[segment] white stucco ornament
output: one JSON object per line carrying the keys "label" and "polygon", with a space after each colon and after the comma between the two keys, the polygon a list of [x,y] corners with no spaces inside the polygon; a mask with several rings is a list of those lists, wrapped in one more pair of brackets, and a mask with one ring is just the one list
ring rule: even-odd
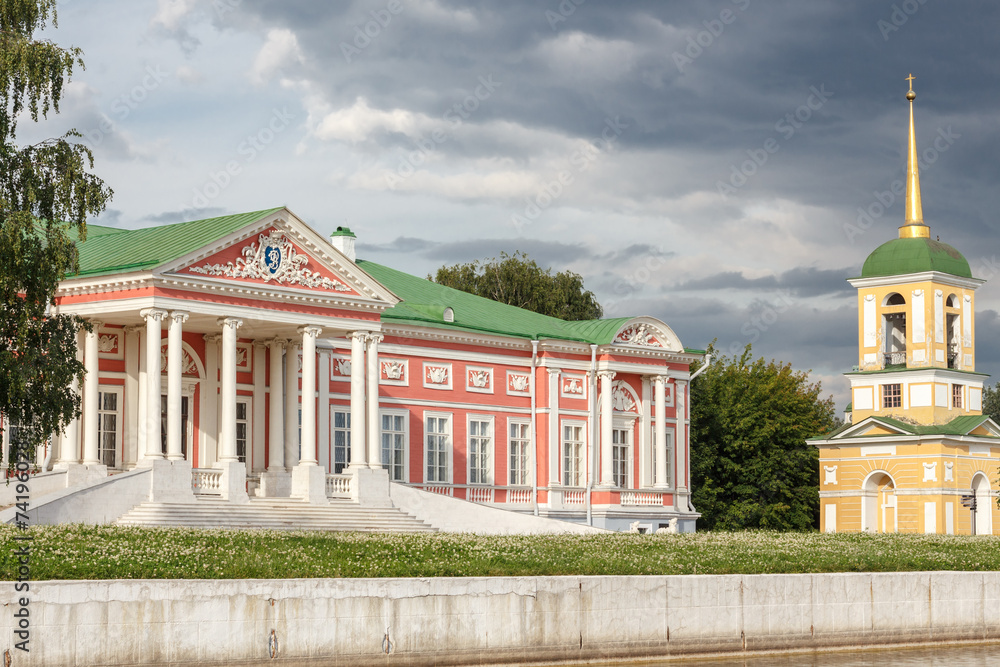
{"label": "white stucco ornament", "polygon": [[342,292],[351,290],[345,285],[308,270],[309,257],[297,253],[292,243],[279,230],[273,230],[268,234],[261,234],[258,238],[259,244],[251,243],[242,249],[243,258],[224,264],[209,264],[199,267],[190,267],[192,272],[213,276],[225,276],[235,278],[251,278],[280,284],[299,285],[311,288],[320,287]]}
{"label": "white stucco ornament", "polygon": [[433,384],[446,384],[448,381],[448,373],[449,369],[445,366],[439,367],[427,366],[427,381]]}
{"label": "white stucco ornament", "polygon": [[384,361],[382,364],[382,369],[384,374],[387,379],[398,380],[402,379],[404,367],[403,361]]}
{"label": "white stucco ornament", "polygon": [[654,332],[645,324],[636,324],[628,327],[619,333],[616,337],[613,342],[617,344],[623,344],[653,347],[664,347],[661,343],[654,338]]}

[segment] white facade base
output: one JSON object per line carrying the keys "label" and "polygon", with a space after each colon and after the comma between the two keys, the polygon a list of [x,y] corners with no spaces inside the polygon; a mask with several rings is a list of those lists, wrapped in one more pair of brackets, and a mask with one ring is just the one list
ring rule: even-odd
{"label": "white facade base", "polygon": [[482,534],[559,534],[564,533],[591,534],[605,532],[600,529],[566,521],[490,507],[422,490],[396,483],[390,483],[390,495],[394,506],[444,532],[464,532]]}
{"label": "white facade base", "polygon": [[266,471],[261,473],[260,478],[260,486],[258,490],[258,497],[275,498],[290,497],[291,493],[291,473],[283,471]]}
{"label": "white facade base", "polygon": [[328,504],[326,493],[326,476],[325,469],[320,466],[299,464],[292,469],[291,478],[291,497],[303,499],[311,504],[322,505]]}
{"label": "white facade base", "polygon": [[192,468],[190,463],[184,460],[172,461],[159,459],[153,461],[152,470],[152,476],[149,500],[153,502],[184,503],[192,503],[196,500],[191,486]]}
{"label": "white facade base", "polygon": [[351,490],[351,498],[363,506],[380,507],[393,507],[390,497],[390,483],[387,469],[380,469],[359,468],[354,468]]}
{"label": "white facade base", "polygon": [[4,600],[30,595],[31,616],[29,653],[14,650],[18,619],[10,612],[0,617],[0,630],[18,666],[198,664],[207,666],[240,664],[449,665],[556,662],[675,657],[725,653],[741,657],[755,652],[956,641],[996,641],[1000,636],[1000,572],[916,572],[783,575],[369,579],[66,581],[32,583],[29,593],[15,593],[15,581],[0,584]]}
{"label": "white facade base", "polygon": [[[152,471],[148,467],[98,479],[85,485],[64,489],[44,495],[37,493],[29,480],[31,486],[28,515],[30,525],[40,524],[47,525],[63,523],[106,524],[112,523],[135,506],[148,500],[151,490]],[[17,511],[16,506],[0,512],[0,523],[14,523]]]}
{"label": "white facade base", "polygon": [[[212,467],[223,470],[221,486],[221,497],[231,503],[244,504],[249,502],[249,497],[246,490],[246,467],[244,463],[236,461],[218,462]],[[190,476],[188,483],[190,487]]]}

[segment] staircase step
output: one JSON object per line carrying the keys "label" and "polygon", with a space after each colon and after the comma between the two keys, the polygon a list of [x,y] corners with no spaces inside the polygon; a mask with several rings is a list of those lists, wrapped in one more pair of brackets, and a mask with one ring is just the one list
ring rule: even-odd
{"label": "staircase step", "polygon": [[435,531],[433,527],[396,508],[381,508],[363,507],[349,500],[333,499],[325,506],[311,505],[299,499],[252,499],[246,504],[231,504],[218,498],[208,499],[200,498],[194,503],[142,503],[116,521],[120,525],[145,526],[178,526],[216,528],[339,531],[378,532],[424,532]]}

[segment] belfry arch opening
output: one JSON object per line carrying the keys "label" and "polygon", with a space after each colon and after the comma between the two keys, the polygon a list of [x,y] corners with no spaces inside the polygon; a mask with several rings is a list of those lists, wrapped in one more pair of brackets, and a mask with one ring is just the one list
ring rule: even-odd
{"label": "belfry arch opening", "polygon": [[898,293],[891,293],[884,300],[883,307],[887,310],[883,311],[884,353],[883,367],[906,365],[906,316],[905,307],[906,303],[904,297]]}
{"label": "belfry arch opening", "polygon": [[863,489],[863,502],[862,513],[863,531],[877,533],[896,532],[898,528],[897,513],[897,506],[894,481],[888,473],[882,472],[874,472],[866,480]]}
{"label": "belfry arch opening", "polygon": [[957,294],[950,294],[946,301],[946,329],[945,333],[946,337],[948,368],[956,368],[959,355],[961,330],[961,319],[960,302]]}

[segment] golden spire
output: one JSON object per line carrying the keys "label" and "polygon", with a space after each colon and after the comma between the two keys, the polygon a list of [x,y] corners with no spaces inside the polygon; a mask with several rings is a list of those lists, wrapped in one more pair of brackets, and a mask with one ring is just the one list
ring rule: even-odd
{"label": "golden spire", "polygon": [[915,137],[913,110],[913,102],[916,96],[912,88],[913,75],[911,73],[906,79],[909,83],[909,90],[906,95],[906,99],[910,102],[910,115],[905,210],[905,218],[904,225],[899,228],[899,238],[929,238],[929,227],[923,224],[918,167],[918,158]]}

